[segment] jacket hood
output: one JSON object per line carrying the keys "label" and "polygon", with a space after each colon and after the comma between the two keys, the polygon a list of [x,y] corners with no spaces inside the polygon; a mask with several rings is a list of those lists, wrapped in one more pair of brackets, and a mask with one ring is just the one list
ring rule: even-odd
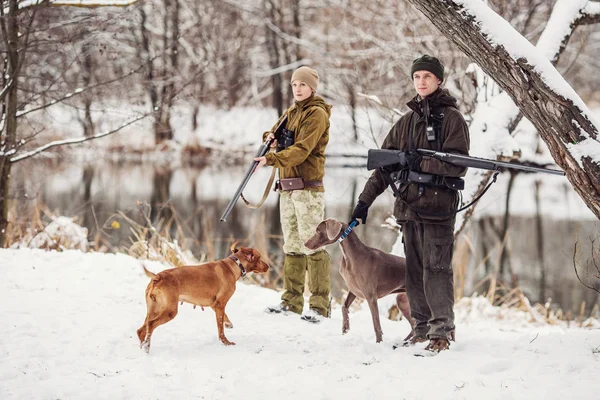
{"label": "jacket hood", "polygon": [[319,107],[323,109],[330,117],[331,115],[331,111],[332,105],[326,103],[320,96],[314,95],[306,99],[299,102],[295,102],[295,106],[302,110],[306,109],[310,107]]}
{"label": "jacket hood", "polygon": [[416,96],[407,103],[407,106],[416,113],[421,116],[424,114],[423,111],[425,102],[428,102],[430,110],[437,109],[445,107],[452,107],[458,109],[457,100],[451,95],[447,89],[438,88],[435,92],[423,99],[418,95]]}

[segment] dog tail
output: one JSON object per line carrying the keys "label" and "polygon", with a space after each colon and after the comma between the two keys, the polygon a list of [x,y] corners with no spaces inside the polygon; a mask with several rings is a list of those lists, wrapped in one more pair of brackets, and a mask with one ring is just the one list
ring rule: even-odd
{"label": "dog tail", "polygon": [[145,274],[150,278],[156,278],[157,275],[148,270],[142,262],[141,264]]}

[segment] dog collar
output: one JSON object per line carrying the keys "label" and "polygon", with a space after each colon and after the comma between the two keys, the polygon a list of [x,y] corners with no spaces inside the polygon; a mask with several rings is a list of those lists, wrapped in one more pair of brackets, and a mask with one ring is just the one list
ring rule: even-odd
{"label": "dog collar", "polygon": [[338,239],[338,243],[341,243],[350,233],[358,224],[358,221],[356,220],[351,221],[351,222],[348,227]]}
{"label": "dog collar", "polygon": [[241,278],[244,278],[246,274],[246,270],[245,269],[239,260],[239,259],[232,255],[230,255],[227,257],[235,261],[236,265],[237,264],[241,271]]}

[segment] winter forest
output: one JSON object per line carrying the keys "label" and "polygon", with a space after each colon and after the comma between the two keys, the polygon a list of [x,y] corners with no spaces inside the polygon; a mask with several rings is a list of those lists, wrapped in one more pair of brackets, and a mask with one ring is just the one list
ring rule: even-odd
{"label": "winter forest", "polygon": [[[466,399],[595,398],[600,387],[594,374],[600,361],[600,86],[600,1],[582,0],[0,0],[0,267],[5,274],[0,297],[0,314],[6,323],[0,330],[0,397],[5,398],[305,398],[423,398]],[[565,171],[565,177],[503,168],[498,172],[469,168],[461,196],[462,206],[483,197],[457,217],[453,262],[457,339],[451,350],[432,359],[413,356],[411,350],[393,348],[410,328],[391,296],[378,300],[385,340],[375,344],[368,304],[357,300],[350,311],[352,331],[342,336],[340,309],[348,290],[338,271],[343,254],[335,243],[327,247],[331,260],[331,319],[312,327],[294,317],[266,315],[265,306],[278,303],[284,283],[279,195],[272,190],[260,210],[246,208],[240,199],[226,222],[218,220],[250,165],[263,136],[294,101],[289,78],[303,64],[319,70],[319,95],[333,106],[324,182],[326,217],[346,222],[370,173],[366,168],[367,150],[379,148],[393,124],[408,111],[406,103],[416,95],[409,67],[422,54],[436,55],[445,65],[444,87],[455,97],[470,130],[470,156]],[[140,350],[136,331],[146,312],[144,293],[147,283],[140,261],[153,271],[227,258],[233,242],[257,249],[271,267],[266,274],[250,274],[239,282],[227,310],[236,328],[226,333],[237,346],[220,346],[212,310],[181,305],[176,319],[158,329],[149,356]],[[394,197],[389,189],[371,206],[368,223],[354,229],[365,244],[403,257],[402,233],[392,216]],[[260,200],[272,170],[267,166],[253,174],[243,193],[253,204]]]}

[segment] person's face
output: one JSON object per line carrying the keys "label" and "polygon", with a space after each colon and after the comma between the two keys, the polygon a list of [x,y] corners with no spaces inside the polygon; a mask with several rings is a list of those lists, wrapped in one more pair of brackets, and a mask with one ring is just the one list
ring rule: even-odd
{"label": "person's face", "polygon": [[311,96],[312,92],[313,92],[309,85],[308,85],[304,82],[298,80],[294,80],[291,84],[293,92],[294,99],[297,101],[301,101],[306,99]]}
{"label": "person's face", "polygon": [[421,98],[424,98],[437,90],[441,83],[440,79],[430,72],[431,71],[422,70],[420,71],[415,71],[413,75],[413,79],[415,90],[419,94]]}

